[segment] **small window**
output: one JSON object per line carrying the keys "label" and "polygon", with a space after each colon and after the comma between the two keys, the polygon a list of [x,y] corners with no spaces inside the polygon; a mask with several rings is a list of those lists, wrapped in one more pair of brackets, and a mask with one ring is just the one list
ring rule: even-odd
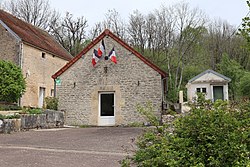
{"label": "small window", "polygon": [[202,88],[202,93],[206,93],[206,88]]}
{"label": "small window", "polygon": [[196,92],[198,93],[201,92],[201,88],[196,88]]}
{"label": "small window", "polygon": [[42,58],[45,58],[45,53],[43,52],[42,54]]}

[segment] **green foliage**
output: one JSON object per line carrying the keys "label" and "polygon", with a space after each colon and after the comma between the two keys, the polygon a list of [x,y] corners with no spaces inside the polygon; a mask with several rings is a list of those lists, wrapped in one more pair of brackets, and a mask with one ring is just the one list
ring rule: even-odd
{"label": "green foliage", "polygon": [[241,78],[244,74],[244,72],[240,64],[235,61],[231,59],[230,59],[228,55],[224,54],[223,56],[220,64],[218,64],[219,72],[224,75],[230,78],[231,78],[231,82],[229,84],[229,95],[231,95],[233,100],[237,99],[236,98],[239,94],[239,82]]}
{"label": "green foliage", "polygon": [[151,102],[147,102],[145,107],[144,107],[140,105],[137,106],[137,111],[144,116],[145,116],[146,120],[148,120],[150,124],[151,125],[155,126],[159,126],[160,125],[160,121],[158,117],[155,114],[154,109],[153,111],[153,106]]}
{"label": "green foliage", "polygon": [[130,167],[131,163],[130,159],[128,158],[130,157],[128,157],[124,159],[119,163],[121,163],[121,167]]}
{"label": "green foliage", "polygon": [[20,117],[20,115],[19,114],[9,115],[4,115],[0,114],[0,119],[3,119],[1,120],[6,119],[19,119]]}
{"label": "green foliage", "polygon": [[189,80],[199,74],[205,70],[207,69],[202,69],[202,68],[198,66],[191,65],[189,66],[188,66],[184,69],[183,74],[183,83],[187,84]]}
{"label": "green foliage", "polygon": [[14,64],[10,62],[2,60],[0,60],[0,101],[11,102],[17,102],[17,100],[21,97],[24,92],[26,87],[25,82],[25,81],[22,74],[21,69]]}
{"label": "green foliage", "polygon": [[241,78],[240,83],[240,89],[241,95],[249,99],[250,97],[250,73],[248,72],[246,72],[244,76]]}
{"label": "green foliage", "polygon": [[5,105],[1,104],[0,107],[0,111],[4,111],[17,110],[22,110],[22,107],[15,105]]}
{"label": "green foliage", "polygon": [[45,100],[45,108],[48,109],[57,110],[58,108],[58,99],[54,97],[46,97]]}
{"label": "green foliage", "polygon": [[42,114],[42,109],[38,108],[33,108],[27,107],[29,108],[23,108],[22,112],[20,113],[25,114]]}
{"label": "green foliage", "polygon": [[127,125],[129,127],[143,127],[145,125],[143,123],[139,122],[132,122]]}
{"label": "green foliage", "polygon": [[[241,26],[241,28],[239,28],[239,31],[242,36],[246,39],[249,44],[250,42],[250,38],[249,34],[250,30],[250,17],[248,16],[247,16],[243,18],[242,21],[243,22]],[[248,0],[246,1],[249,8],[250,10],[250,1]]]}
{"label": "green foliage", "polygon": [[[238,167],[250,165],[250,141],[249,137],[250,131],[250,103],[249,103],[236,109],[228,107],[227,102],[221,101],[218,100],[214,105],[208,107],[204,106],[200,106],[192,108],[192,111],[186,116],[178,118],[174,123],[174,132],[169,134],[168,127],[163,125],[163,131],[155,130],[150,130],[141,136],[139,138],[137,145],[139,149],[133,157],[131,161],[138,166],[149,167],[155,166],[164,167],[196,166],[197,167],[221,166],[226,167],[236,166]],[[204,104],[206,103],[199,100],[200,104]]]}

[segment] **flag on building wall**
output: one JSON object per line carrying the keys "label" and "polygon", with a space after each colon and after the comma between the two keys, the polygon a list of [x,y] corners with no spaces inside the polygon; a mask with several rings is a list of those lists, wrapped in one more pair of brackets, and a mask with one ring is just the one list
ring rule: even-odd
{"label": "flag on building wall", "polygon": [[115,52],[114,47],[113,48],[110,52],[108,57],[109,57],[110,60],[116,64],[117,64],[116,56]]}
{"label": "flag on building wall", "polygon": [[99,48],[98,49],[98,54],[101,58],[103,54],[104,56],[105,52],[105,47],[104,40],[102,40],[102,41]]}
{"label": "flag on building wall", "polygon": [[93,52],[92,62],[93,66],[95,66],[97,62],[98,62],[101,57],[101,56],[98,55],[98,52],[95,48]]}

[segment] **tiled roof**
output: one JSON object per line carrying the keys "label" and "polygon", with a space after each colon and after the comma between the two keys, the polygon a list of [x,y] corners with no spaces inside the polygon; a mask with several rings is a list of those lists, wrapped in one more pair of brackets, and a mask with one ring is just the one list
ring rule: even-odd
{"label": "tiled roof", "polygon": [[160,74],[161,74],[161,76],[165,78],[167,75],[167,73],[162,70],[147,59],[138,52],[131,47],[123,41],[118,37],[111,32],[111,31],[107,29],[101,34],[93,41],[86,47],[75,57],[70,61],[63,67],[51,77],[54,78],[54,79],[61,75],[64,72],[76,62],[85,54],[98,43],[106,36],[108,36],[110,37],[121,45],[132,53],[136,56],[146,64],[152,68]]}
{"label": "tiled roof", "polygon": [[8,13],[0,9],[0,20],[11,29],[14,33],[18,35],[18,36],[23,42],[27,44],[38,48],[56,56],[66,60],[70,60],[73,58],[56,40],[45,31],[42,30],[28,23],[23,21]]}

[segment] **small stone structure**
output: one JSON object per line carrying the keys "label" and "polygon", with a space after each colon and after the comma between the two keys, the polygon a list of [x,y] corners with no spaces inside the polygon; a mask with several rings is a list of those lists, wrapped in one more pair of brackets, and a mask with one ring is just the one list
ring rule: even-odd
{"label": "small stone structure", "polygon": [[59,111],[47,110],[45,110],[43,114],[23,114],[20,119],[5,119],[1,120],[0,118],[0,133],[9,133],[13,131],[17,131],[24,130],[39,128],[45,129],[50,128],[59,128],[64,126],[64,113]]}
{"label": "small stone structure", "polygon": [[231,80],[231,79],[227,77],[212,70],[207,70],[203,72],[191,79],[189,81],[186,86],[187,90],[187,97],[188,101],[192,102],[196,100],[197,96],[197,93],[204,93],[206,99],[210,99],[213,102],[217,100],[217,99],[228,100],[229,95],[228,94],[228,84]]}

